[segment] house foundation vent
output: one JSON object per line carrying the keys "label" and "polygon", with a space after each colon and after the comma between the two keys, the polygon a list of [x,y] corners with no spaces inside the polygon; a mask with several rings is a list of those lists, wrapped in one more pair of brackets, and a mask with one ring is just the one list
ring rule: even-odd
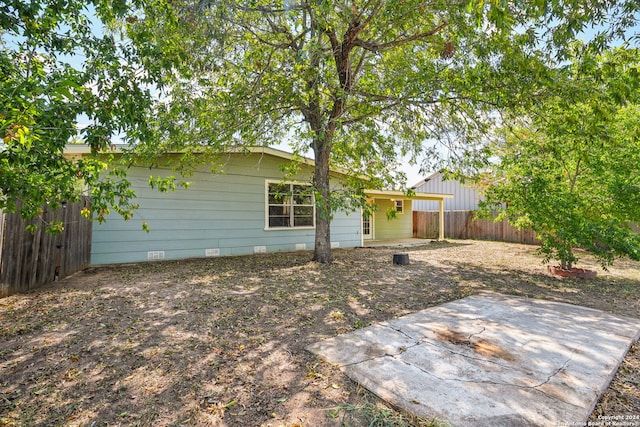
{"label": "house foundation vent", "polygon": [[205,256],[208,257],[216,257],[220,256],[220,249],[218,248],[213,248],[209,249],[205,249]]}
{"label": "house foundation vent", "polygon": [[150,260],[161,260],[165,258],[165,252],[163,251],[148,251],[147,254],[147,259]]}
{"label": "house foundation vent", "polygon": [[254,253],[266,253],[266,246],[254,246]]}
{"label": "house foundation vent", "polygon": [[337,242],[331,242],[330,244],[332,249],[333,248],[338,248],[340,247],[340,243],[336,241]]}
{"label": "house foundation vent", "polygon": [[301,250],[306,250],[306,244],[304,243],[299,243],[295,245],[295,249],[296,251]]}

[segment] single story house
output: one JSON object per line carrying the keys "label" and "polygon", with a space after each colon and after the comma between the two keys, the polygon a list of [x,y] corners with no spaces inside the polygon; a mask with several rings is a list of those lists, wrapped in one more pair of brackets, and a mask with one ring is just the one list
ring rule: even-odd
{"label": "single story house", "polygon": [[[126,221],[115,213],[110,214],[104,224],[94,223],[92,233],[91,264],[104,264],[138,262],[150,260],[224,256],[280,251],[306,250],[314,247],[316,210],[312,193],[307,192],[313,173],[313,160],[295,158],[290,154],[276,149],[259,147],[243,152],[231,152],[222,156],[223,166],[221,172],[212,172],[210,167],[202,166],[186,179],[190,184],[189,189],[179,188],[165,193],[149,188],[149,175],[177,175],[169,168],[130,167],[127,176],[136,192],[139,209],[135,212],[133,220]],[[412,237],[412,201],[417,200],[430,200],[439,202],[442,222],[443,201],[452,195],[417,193],[410,198],[400,191],[366,190],[369,200],[377,208],[370,217],[360,212],[336,212],[331,224],[331,247],[361,247],[367,239],[386,240]],[[281,165],[293,161],[302,162],[296,175],[284,181]],[[66,151],[68,156],[77,158],[91,154],[88,146],[68,145]],[[339,186],[344,174],[339,171],[331,171],[332,185]],[[386,211],[390,208],[397,210],[396,218],[388,219]],[[142,230],[141,220],[149,225],[149,232]]]}
{"label": "single story house", "polygon": [[[472,187],[463,184],[456,180],[445,180],[442,173],[436,172],[410,188],[419,193],[444,193],[453,195],[453,197],[444,200],[444,211],[472,211],[478,209],[478,204],[482,197],[478,190]],[[419,211],[439,211],[439,206],[437,202],[425,200],[416,200],[413,205],[414,210]]]}

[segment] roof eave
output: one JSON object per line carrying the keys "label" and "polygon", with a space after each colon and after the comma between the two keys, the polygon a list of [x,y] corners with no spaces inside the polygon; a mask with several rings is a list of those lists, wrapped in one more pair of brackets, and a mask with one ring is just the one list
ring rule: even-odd
{"label": "roof eave", "polygon": [[393,198],[411,200],[432,200],[437,201],[446,199],[450,199],[455,198],[453,194],[425,193],[420,192],[416,192],[411,195],[407,195],[405,192],[393,190],[364,190],[364,193],[368,196],[372,198],[380,198],[389,199]]}

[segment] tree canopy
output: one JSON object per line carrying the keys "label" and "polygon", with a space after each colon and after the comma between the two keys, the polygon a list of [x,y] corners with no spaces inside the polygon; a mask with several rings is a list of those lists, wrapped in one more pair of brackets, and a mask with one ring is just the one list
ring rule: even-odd
{"label": "tree canopy", "polygon": [[556,258],[564,269],[570,269],[577,260],[574,248],[583,248],[595,255],[603,267],[611,264],[616,256],[629,256],[633,259],[640,259],[640,235],[631,231],[630,224],[640,222],[640,65],[638,49],[619,48],[598,56],[580,45],[575,45],[570,66],[558,72],[557,80],[562,82],[556,95],[547,99],[540,106],[511,121],[505,139],[496,144],[493,152],[499,160],[486,192],[485,209],[499,209],[499,218],[506,217],[517,226],[533,228],[542,242],[541,251],[545,261]]}
{"label": "tree canopy", "polygon": [[[112,166],[107,171],[108,159],[96,157],[75,161],[65,158],[63,154],[65,145],[75,139],[88,143],[97,154],[110,146],[114,135],[121,135],[129,141],[145,139],[149,133],[146,129],[148,107],[151,103],[147,78],[141,71],[133,49],[104,27],[108,23],[113,22],[133,5],[125,1],[36,0],[28,1],[11,0],[0,5],[0,137],[0,209],[21,213],[24,218],[36,218],[45,206],[56,208],[62,201],[77,201],[82,194],[92,195],[92,205],[83,211],[88,218],[93,208],[99,221],[113,208],[126,217],[130,216],[135,205],[132,192],[122,170]],[[42,224],[52,231],[61,231],[62,224]],[[86,122],[86,126],[79,128],[77,122]]]}
{"label": "tree canopy", "polygon": [[[394,1],[222,0],[192,2],[150,3],[143,13],[129,20],[128,33],[147,58],[147,64],[162,77],[166,102],[158,109],[157,138],[138,147],[138,152],[152,159],[161,150],[185,150],[181,166],[193,159],[192,150],[220,152],[236,146],[278,144],[288,139],[297,153],[304,154],[310,149],[315,160],[314,185],[317,207],[315,260],[331,261],[329,226],[332,212],[347,200],[358,205],[363,200],[356,177],[368,176],[368,186],[397,186],[396,163],[400,155],[416,161],[421,158],[437,159],[442,151],[428,141],[435,141],[447,148],[447,159],[474,167],[484,137],[502,109],[525,103],[554,89],[548,70],[565,56],[567,43],[590,23],[616,22],[595,39],[600,44],[628,25],[638,7],[635,3],[596,2],[588,9],[579,1],[482,1],[454,2]],[[329,166],[340,166],[353,172],[355,193],[346,195],[329,184]]]}

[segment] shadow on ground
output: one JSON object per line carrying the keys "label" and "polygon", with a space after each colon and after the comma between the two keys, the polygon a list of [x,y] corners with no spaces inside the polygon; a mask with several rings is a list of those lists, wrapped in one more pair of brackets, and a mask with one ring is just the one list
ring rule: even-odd
{"label": "shadow on ground", "polygon": [[367,248],[335,251],[336,262],[328,266],[310,262],[307,252],[93,268],[37,292],[0,299],[0,425],[257,425],[340,425],[344,408],[358,406],[366,396],[334,366],[324,363],[303,349],[314,342],[486,290],[573,303],[632,317],[640,311],[639,263],[626,263],[592,280],[560,280],[547,276],[532,247],[484,242],[463,242],[402,249],[412,259],[407,267],[392,265],[393,248]]}

